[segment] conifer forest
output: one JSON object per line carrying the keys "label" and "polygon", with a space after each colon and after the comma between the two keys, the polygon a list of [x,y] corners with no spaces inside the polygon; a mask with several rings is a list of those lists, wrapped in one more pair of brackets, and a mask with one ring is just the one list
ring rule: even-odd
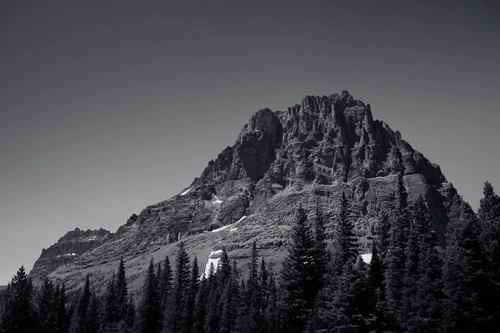
{"label": "conifer forest", "polygon": [[[437,236],[426,203],[421,199],[409,204],[403,189],[391,210],[384,213],[371,239],[371,259],[368,264],[362,259],[355,230],[356,212],[349,199],[343,194],[334,214],[326,214],[319,209],[309,211],[297,206],[292,235],[287,245],[288,251],[280,272],[269,268],[254,242],[251,250],[248,274],[242,274],[237,260],[230,258],[224,248],[218,267],[212,267],[207,277],[198,266],[197,257],[189,258],[183,243],[179,241],[177,255],[159,262],[150,262],[140,295],[132,295],[128,292],[127,273],[122,259],[104,293],[94,290],[91,276],[87,276],[84,287],[78,293],[69,295],[63,285],[55,285],[49,279],[35,288],[22,266],[1,295],[0,314],[0,333],[130,332],[241,333],[412,332],[499,332],[500,325],[500,198],[487,181],[477,214],[458,195],[447,208],[450,218],[443,242]],[[335,226],[332,233],[326,232],[327,221]]]}

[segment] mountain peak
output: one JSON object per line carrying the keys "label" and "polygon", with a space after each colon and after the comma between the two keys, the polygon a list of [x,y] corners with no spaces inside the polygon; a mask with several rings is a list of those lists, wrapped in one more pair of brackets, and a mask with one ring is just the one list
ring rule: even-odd
{"label": "mountain peak", "polygon": [[[406,192],[409,203],[422,196],[428,205],[436,231],[442,241],[448,218],[447,208],[452,200],[456,200],[456,190],[446,180],[439,167],[431,163],[385,123],[373,118],[370,105],[355,99],[346,91],[328,96],[306,96],[301,102],[282,111],[275,111],[265,108],[254,113],[243,127],[233,145],[227,147],[205,167],[200,176],[188,187],[171,198],[145,208],[138,215],[134,215],[113,235],[103,236],[102,242],[62,262],[56,255],[67,249],[58,247],[74,244],[71,240],[85,232],[76,230],[61,238],[69,240],[55,245],[53,250],[44,252],[31,273],[35,277],[48,276],[66,282],[69,288],[78,288],[83,282],[78,272],[90,269],[96,274],[105,275],[112,271],[122,256],[129,267],[133,267],[131,290],[136,289],[142,282],[141,278],[151,258],[157,262],[175,253],[179,240],[183,241],[189,254],[197,256],[200,264],[209,263],[209,255],[225,246],[232,258],[244,261],[248,260],[248,249],[255,240],[267,262],[279,269],[290,233],[295,211],[299,205],[312,212],[317,204],[330,217],[335,214],[340,199],[344,193],[358,212],[356,229],[361,241],[361,248],[368,251],[370,247],[371,231],[375,229],[385,211],[394,206],[402,192]],[[326,228],[332,231],[333,221]]]}

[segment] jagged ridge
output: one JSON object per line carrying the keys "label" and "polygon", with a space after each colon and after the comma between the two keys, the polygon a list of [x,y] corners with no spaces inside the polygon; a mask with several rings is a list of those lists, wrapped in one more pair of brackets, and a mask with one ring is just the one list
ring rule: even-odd
{"label": "jagged ridge", "polygon": [[[356,227],[363,245],[367,249],[372,229],[378,222],[381,213],[393,203],[401,185],[406,188],[410,201],[422,195],[428,203],[438,235],[443,235],[447,221],[447,206],[456,191],[446,180],[438,166],[432,164],[420,153],[415,150],[384,122],[373,119],[370,106],[354,99],[348,92],[328,96],[307,96],[300,104],[283,111],[272,112],[269,108],[258,111],[243,128],[234,145],[223,150],[214,161],[210,161],[200,176],[183,192],[169,199],[148,207],[138,215],[134,215],[100,246],[93,248],[52,271],[48,276],[57,280],[64,280],[69,288],[77,288],[86,273],[96,274],[99,282],[112,272],[122,254],[130,273],[131,289],[138,288],[149,259],[161,260],[166,255],[173,255],[178,241],[183,239],[190,255],[197,255],[201,264],[208,260],[208,254],[226,245],[232,257],[246,260],[249,245],[256,240],[262,254],[272,266],[280,266],[295,209],[300,203],[307,209],[319,204],[328,216],[334,214],[341,193],[345,192],[358,208],[361,216]],[[32,276],[43,275],[36,264]],[[216,232],[207,232],[227,225],[232,226]]]}

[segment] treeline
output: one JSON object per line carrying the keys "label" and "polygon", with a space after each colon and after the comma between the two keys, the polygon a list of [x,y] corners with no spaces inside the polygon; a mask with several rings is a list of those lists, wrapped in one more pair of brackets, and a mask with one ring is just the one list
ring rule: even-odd
{"label": "treeline", "polygon": [[[66,301],[65,285],[55,286],[47,280],[38,290],[34,290],[22,267],[6,289],[1,305],[0,332],[104,332],[263,333],[390,332],[498,332],[500,324],[500,199],[489,182],[484,185],[484,194],[477,214],[457,195],[450,199],[450,205],[446,208],[449,219],[444,244],[438,238],[428,207],[422,198],[408,205],[404,187],[400,186],[394,206],[382,217],[373,232],[371,259],[367,265],[362,259],[354,227],[358,218],[347,197],[343,194],[332,222],[318,208],[310,214],[301,207],[297,211],[287,254],[281,272],[274,272],[260,256],[254,242],[251,250],[248,275],[242,276],[235,260],[231,261],[224,248],[217,268],[212,266],[208,277],[200,273],[196,256],[191,261],[181,241],[172,267],[168,257],[160,263],[150,262],[142,291],[136,301],[129,295],[123,259],[102,296],[97,296],[88,277],[80,294],[71,302]],[[335,226],[333,234],[327,234],[325,225],[331,223]]]}

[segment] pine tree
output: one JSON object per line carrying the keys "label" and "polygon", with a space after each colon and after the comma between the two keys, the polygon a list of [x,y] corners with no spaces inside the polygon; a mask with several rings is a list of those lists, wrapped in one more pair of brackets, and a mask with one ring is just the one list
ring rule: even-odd
{"label": "pine tree", "polygon": [[199,284],[199,270],[198,266],[197,257],[194,257],[191,270],[191,275],[188,288],[187,294],[184,315],[185,313],[185,318],[183,322],[183,327],[182,331],[188,333],[193,332],[194,328],[194,315],[195,301],[198,290]]}
{"label": "pine tree", "polygon": [[389,245],[385,260],[386,264],[385,275],[385,295],[387,315],[395,320],[399,319],[402,306],[403,297],[405,265],[406,261],[405,250],[407,239],[407,235],[409,220],[407,206],[400,205],[393,210],[392,215],[389,219],[391,225]]}
{"label": "pine tree", "polygon": [[323,213],[320,208],[319,203],[317,203],[316,210],[316,214],[314,226],[314,257],[315,261],[314,274],[313,280],[316,287],[313,294],[317,295],[324,285],[325,281],[324,281],[327,270],[327,266],[329,259],[329,255],[326,249],[326,231]]}
{"label": "pine tree", "polygon": [[377,247],[375,241],[372,244],[372,249],[371,254],[372,252],[371,260],[369,266],[368,277],[369,287],[370,285],[373,301],[376,305],[382,301],[383,287],[384,277],[383,266],[378,253]]}
{"label": "pine tree", "polygon": [[82,332],[86,332],[87,327],[89,318],[89,306],[91,301],[90,278],[87,274],[85,281],[84,287],[80,296],[77,307],[76,312],[76,319],[74,331],[78,333]]}
{"label": "pine tree", "polygon": [[169,328],[171,332],[180,332],[183,326],[184,317],[183,316],[186,303],[187,292],[188,290],[190,278],[190,270],[189,257],[184,247],[184,243],[180,242],[175,265],[175,274],[172,298],[169,302],[170,306],[168,313]]}
{"label": "pine tree", "polygon": [[368,332],[371,323],[372,309],[370,306],[370,301],[368,288],[367,270],[366,265],[362,260],[358,260],[355,265],[346,264],[341,275],[337,278],[337,284],[334,290],[332,301],[330,314],[331,318],[327,331],[344,332]]}
{"label": "pine tree", "polygon": [[205,325],[206,312],[207,292],[208,292],[207,287],[207,281],[204,273],[198,287],[198,291],[196,296],[194,314],[194,322],[193,324],[195,333],[205,333],[204,325]]}
{"label": "pine tree", "polygon": [[488,298],[486,306],[488,312],[492,313],[493,317],[491,321],[491,326],[496,327],[500,327],[500,302],[497,301],[500,299],[500,197],[495,192],[490,182],[485,182],[483,192],[483,197],[480,201],[478,212],[482,225],[481,242],[483,246],[484,254],[486,255],[488,264],[487,273],[489,278],[488,289]]}
{"label": "pine tree", "polygon": [[23,266],[22,265],[10,282],[6,295],[6,303],[4,307],[4,314],[0,317],[3,318],[2,323],[3,332],[16,333],[24,333],[35,332],[35,326],[36,320],[34,307],[32,303],[33,295],[33,289],[31,281],[29,280]]}
{"label": "pine tree", "polygon": [[283,299],[284,313],[283,323],[285,332],[304,332],[306,325],[309,320],[314,304],[316,287],[314,284],[315,253],[314,240],[307,218],[305,210],[301,207],[297,210],[296,223],[292,230],[291,244],[288,251],[288,254],[284,261],[281,282],[283,289]]}
{"label": "pine tree", "polygon": [[127,303],[127,308],[126,313],[124,319],[126,327],[130,331],[134,326],[136,319],[136,310],[134,302],[132,296],[130,296],[130,298],[128,302]]}
{"label": "pine tree", "polygon": [[56,331],[56,312],[57,308],[56,303],[57,300],[56,295],[56,290],[53,285],[51,281],[46,278],[42,286],[37,298],[38,320],[38,331],[43,332],[52,333]]}
{"label": "pine tree", "polygon": [[239,288],[237,278],[237,270],[236,261],[234,261],[230,273],[229,278],[224,287],[223,293],[221,301],[222,304],[220,332],[225,333],[230,333],[234,328],[238,312]]}
{"label": "pine tree", "polygon": [[162,274],[160,278],[160,296],[162,308],[164,310],[166,306],[168,298],[172,290],[173,284],[173,279],[171,267],[170,262],[168,257],[166,257],[164,263],[162,271]]}
{"label": "pine tree", "polygon": [[87,320],[86,320],[84,332],[90,332],[97,333],[101,332],[100,328],[99,315],[100,302],[94,292],[91,293],[89,308],[88,309],[88,313]]}
{"label": "pine tree", "polygon": [[104,325],[106,331],[113,331],[113,327],[115,323],[119,320],[120,314],[120,307],[117,300],[118,297],[117,292],[117,288],[115,275],[113,275],[108,283],[108,284],[105,296],[104,313]]}
{"label": "pine tree", "polygon": [[443,269],[443,278],[445,297],[445,325],[444,330],[450,332],[492,332],[492,328],[488,326],[488,314],[485,309],[487,278],[485,271],[486,264],[480,242],[481,226],[472,209],[466,204],[455,204],[450,212],[454,218],[449,221],[447,235],[447,244]]}
{"label": "pine tree", "polygon": [[260,314],[262,317],[263,323],[265,326],[266,322],[264,319],[264,314],[266,310],[268,305],[269,291],[268,279],[269,275],[265,260],[262,256],[260,267],[259,282],[260,292],[259,290],[260,300]]}
{"label": "pine tree", "polygon": [[219,313],[218,309],[219,301],[219,297],[218,278],[216,275],[214,267],[212,263],[210,267],[209,277],[207,281],[208,287],[208,304],[206,313],[205,324],[205,331],[208,333],[214,333],[218,331],[219,325]]}
{"label": "pine tree", "polygon": [[275,279],[272,273],[269,280],[269,297],[265,311],[264,317],[267,324],[267,328],[265,332],[268,333],[279,333],[279,316],[278,305],[279,301],[277,288]]}
{"label": "pine tree", "polygon": [[116,276],[116,301],[118,306],[119,312],[119,316],[122,320],[124,318],[127,311],[128,303],[128,289],[126,277],[126,272],[123,257],[120,260]]}
{"label": "pine tree", "polygon": [[421,198],[415,205],[412,205],[409,209],[411,213],[409,229],[404,255],[405,255],[405,260],[403,282],[401,293],[401,310],[399,313],[399,318],[400,326],[411,332],[416,325],[417,317],[418,305],[416,301],[417,291],[417,286],[416,282],[419,278],[420,269],[421,245],[421,241],[423,230],[423,225],[427,221],[421,221],[429,218],[422,206],[425,208],[424,204]]}
{"label": "pine tree", "polygon": [[260,332],[263,322],[261,303],[261,286],[258,265],[258,253],[255,240],[252,245],[249,265],[250,273],[246,284],[247,288],[245,296],[247,304],[246,317],[246,327],[249,332]]}
{"label": "pine tree", "polygon": [[142,297],[137,320],[137,331],[140,333],[150,333],[161,332],[163,318],[160,306],[159,290],[158,285],[158,280],[155,273],[153,260],[151,259],[149,266],[148,273],[145,280],[142,293]]}
{"label": "pine tree", "polygon": [[70,317],[67,312],[66,307],[66,289],[63,283],[62,287],[56,286],[59,291],[57,294],[55,308],[56,306],[56,328],[55,333],[63,333],[68,332],[69,328],[70,320],[69,322]]}
{"label": "pine tree", "polygon": [[223,247],[221,257],[219,263],[220,268],[217,272],[219,277],[220,283],[221,285],[225,285],[227,280],[229,279],[231,272],[231,264],[227,251],[225,247]]}
{"label": "pine tree", "polygon": [[336,230],[334,242],[335,246],[336,246],[334,255],[333,274],[341,274],[345,265],[348,263],[353,264],[359,255],[357,242],[357,238],[354,231],[354,216],[351,205],[348,200],[344,192],[342,192],[340,203],[340,209],[336,221]]}

